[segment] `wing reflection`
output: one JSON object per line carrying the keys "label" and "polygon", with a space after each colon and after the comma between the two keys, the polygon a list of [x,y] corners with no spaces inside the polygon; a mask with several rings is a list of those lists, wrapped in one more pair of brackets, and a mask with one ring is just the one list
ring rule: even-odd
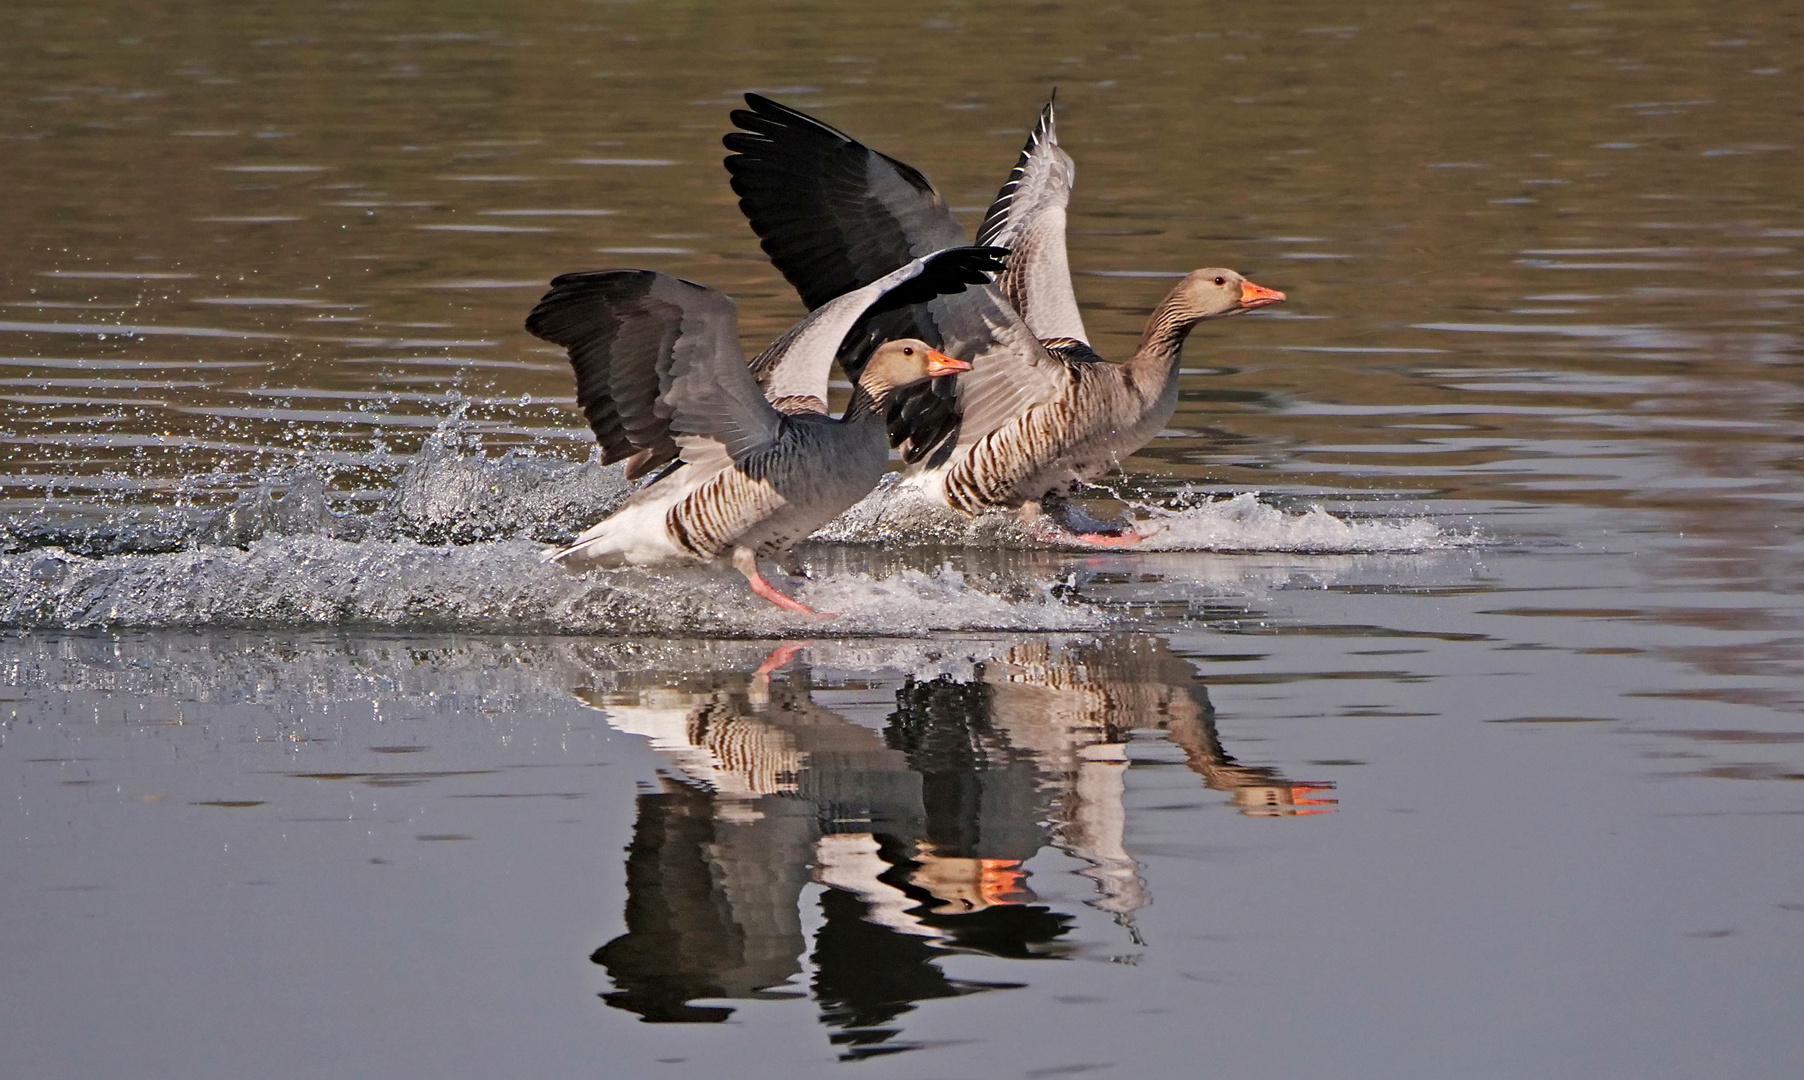
{"label": "wing reflection", "polygon": [[[1323,812],[1330,801],[1304,797],[1332,785],[1291,783],[1271,769],[1240,765],[1220,746],[1207,693],[1191,666],[1155,637],[1121,635],[1077,642],[1032,639],[1013,643],[960,673],[904,677],[882,725],[862,724],[814,701],[813,668],[794,661],[802,646],[783,646],[753,672],[619,671],[606,691],[578,691],[620,730],[646,736],[671,766],[658,791],[641,794],[627,868],[626,932],[594,952],[616,987],[603,1000],[652,1022],[721,1022],[733,1008],[695,1002],[799,997],[806,952],[821,1019],[850,1058],[902,1049],[893,1021],[921,1001],[1022,985],[954,980],[937,961],[956,952],[1025,959],[1063,956],[1074,916],[1041,902],[1030,886],[1027,862],[1049,845],[1083,863],[1095,895],[1085,902],[1134,931],[1132,914],[1152,899],[1125,839],[1124,790],[1131,732],[1164,729],[1208,787],[1228,792],[1243,813],[1263,816]],[[810,953],[800,901],[811,882],[819,891],[819,920]]]}

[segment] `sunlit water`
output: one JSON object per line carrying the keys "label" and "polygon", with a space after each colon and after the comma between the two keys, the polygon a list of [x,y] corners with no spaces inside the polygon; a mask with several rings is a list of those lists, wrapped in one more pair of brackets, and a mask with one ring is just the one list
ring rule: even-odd
{"label": "sunlit water", "polygon": [[[1769,4],[1134,7],[503,4],[141,5],[80,0],[0,12],[0,826],[0,1073],[37,1077],[648,1075],[1149,1076],[1290,1072],[1326,1076],[1792,1077],[1803,1072],[1804,924],[1800,437],[1800,205],[1795,91],[1804,18]],[[539,559],[627,495],[618,471],[593,462],[563,357],[519,327],[549,277],[571,269],[647,265],[730,291],[753,349],[801,314],[740,218],[718,160],[736,94],[754,88],[814,112],[921,169],[973,224],[1055,83],[1062,141],[1081,167],[1070,241],[1085,320],[1105,356],[1130,353],[1146,311],[1191,266],[1230,264],[1291,300],[1193,335],[1173,424],[1089,502],[1157,531],[1135,551],[1053,544],[1014,517],[937,514],[888,485],[805,546],[797,595],[841,617],[806,623],[758,601],[724,568],[566,572]]]}

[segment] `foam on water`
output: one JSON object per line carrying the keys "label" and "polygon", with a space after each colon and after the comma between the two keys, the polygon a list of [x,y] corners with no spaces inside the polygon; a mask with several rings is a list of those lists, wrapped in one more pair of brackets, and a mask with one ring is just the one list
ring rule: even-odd
{"label": "foam on water", "polygon": [[1338,517],[1315,505],[1298,514],[1258,502],[1257,493],[1242,493],[1173,511],[1156,511],[1141,529],[1157,526],[1158,530],[1135,546],[1151,551],[1287,552],[1306,553],[1407,553],[1436,551],[1472,543],[1472,538],[1449,532],[1430,520],[1418,518],[1395,520],[1352,520]]}
{"label": "foam on water", "polygon": [[456,546],[434,546],[401,539],[352,541],[316,536],[267,536],[243,547],[200,546],[177,552],[86,557],[51,548],[0,556],[0,626],[61,628],[229,625],[290,626],[344,625],[548,633],[777,636],[803,629],[840,635],[908,635],[934,630],[1096,628],[1107,621],[1096,609],[1057,600],[1050,585],[1003,595],[972,587],[957,570],[905,571],[882,578],[853,574],[799,584],[794,594],[818,609],[843,613],[824,623],[792,615],[752,596],[736,572],[711,568],[597,571],[579,577],[540,560],[540,546],[521,539]]}
{"label": "foam on water", "polygon": [[[1141,531],[1152,533],[1132,549],[1146,551],[1253,552],[1360,554],[1433,552],[1473,544],[1475,537],[1452,532],[1427,519],[1357,520],[1339,517],[1316,505],[1297,513],[1259,502],[1257,493],[1243,493],[1174,508],[1142,507]],[[996,511],[970,517],[929,498],[892,473],[868,497],[815,534],[815,539],[848,543],[899,545],[928,543],[1089,550],[1097,546],[1078,540],[1047,522],[1029,523],[1014,511]],[[1197,496],[1184,491],[1178,498],[1186,502]]]}
{"label": "foam on water", "polygon": [[[228,506],[67,504],[0,524],[0,625],[50,627],[249,625],[276,626],[365,626],[600,634],[695,634],[744,638],[823,628],[836,635],[907,635],[936,630],[1078,630],[1105,625],[1100,610],[1056,597],[1052,575],[1023,574],[979,586],[951,567],[893,569],[875,576],[860,564],[792,585],[794,594],[818,609],[843,613],[825,625],[800,619],[753,598],[738,575],[717,566],[599,571],[581,578],[541,562],[544,545],[563,543],[619,505],[634,489],[619,467],[516,450],[494,457],[453,417],[414,456],[388,466],[392,482],[376,491],[341,489],[329,463],[300,465],[259,476]],[[1288,512],[1245,494],[1175,509],[1143,508],[1160,531],[1126,552],[1424,553],[1469,543],[1425,519],[1348,520],[1319,509]],[[872,495],[817,534],[815,540],[902,548],[947,545],[1020,550],[1090,547],[1011,511],[968,517],[928,501],[892,475]]]}

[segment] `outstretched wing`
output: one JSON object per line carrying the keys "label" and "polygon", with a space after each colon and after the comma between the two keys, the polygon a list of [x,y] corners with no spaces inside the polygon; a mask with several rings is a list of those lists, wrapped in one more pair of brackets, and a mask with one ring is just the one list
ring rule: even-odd
{"label": "outstretched wing", "polygon": [[[746,95],[750,110],[736,110],[731,117],[743,130],[725,136],[725,146],[736,153],[725,160],[742,208],[766,252],[812,308],[870,283],[909,260],[964,241],[964,232],[919,170],[869,148],[827,124],[756,94]],[[839,346],[840,365],[856,380],[870,351],[883,341],[913,336],[973,364],[973,372],[904,389],[892,397],[889,414],[891,440],[910,463],[933,462],[934,452],[988,433],[1028,406],[1058,396],[1070,379],[1065,366],[1049,355],[994,283],[864,318]]]}
{"label": "outstretched wing", "polygon": [[1053,101],[1049,101],[1010,175],[987,212],[978,234],[978,243],[1009,247],[1013,253],[1007,270],[998,279],[998,285],[1035,335],[1042,340],[1064,338],[1089,343],[1075,299],[1067,253],[1067,208],[1075,177],[1075,162],[1057,143]]}
{"label": "outstretched wing", "polygon": [[578,402],[601,446],[605,463],[632,457],[627,474],[635,478],[676,459],[682,438],[693,435],[719,443],[734,460],[769,445],[780,433],[783,417],[767,403],[738,345],[736,308],[730,297],[694,283],[648,270],[606,270],[561,275],[528,317],[525,328],[537,336],[565,347],[576,375]]}
{"label": "outstretched wing", "polygon": [[968,235],[923,175],[910,166],[872,150],[827,124],[759,95],[747,93],[748,110],[734,110],[730,119],[743,130],[727,134],[722,142],[733,154],[724,159],[741,207],[761,241],[761,246],[811,310],[844,293],[871,283],[913,259],[968,242]]}
{"label": "outstretched wing", "polygon": [[680,456],[689,461],[692,439],[711,440],[736,461],[771,444],[779,435],[784,418],[765,398],[810,396],[825,404],[830,367],[844,341],[863,332],[862,321],[989,282],[1003,267],[1001,248],[958,247],[916,259],[875,282],[826,303],[785,334],[748,367],[738,347],[735,304],[723,294],[687,281],[647,270],[614,270],[560,275],[526,321],[529,332],[567,348],[576,375],[579,402],[609,462],[631,457],[629,476],[644,475]]}

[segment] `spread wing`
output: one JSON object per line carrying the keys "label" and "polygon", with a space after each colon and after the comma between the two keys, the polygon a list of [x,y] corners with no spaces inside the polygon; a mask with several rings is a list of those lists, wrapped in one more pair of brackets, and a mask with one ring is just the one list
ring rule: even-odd
{"label": "spread wing", "polygon": [[678,458],[681,444],[693,437],[715,442],[736,460],[771,444],[781,431],[783,417],[766,401],[738,345],[736,307],[728,296],[688,281],[647,270],[606,270],[561,275],[529,316],[525,327],[534,335],[565,347],[576,375],[578,402],[601,446],[605,463],[632,457],[627,474],[636,478]]}
{"label": "spread wing", "polygon": [[722,141],[733,153],[724,160],[741,207],[761,241],[761,246],[811,309],[849,291],[871,283],[909,261],[941,249],[968,244],[968,235],[923,175],[910,166],[872,150],[827,124],[756,94],[747,93],[748,110],[734,110],[730,119],[743,130],[730,133]]}
{"label": "spread wing", "polygon": [[1042,339],[1066,338],[1089,343],[1076,302],[1067,255],[1067,208],[1075,177],[1075,162],[1058,146],[1053,103],[1049,101],[1009,177],[992,203],[978,232],[978,243],[1009,247],[1013,252],[1007,271],[998,278],[998,285],[1035,335]]}
{"label": "spread wing", "polygon": [[[920,171],[869,148],[827,124],[758,95],[746,95],[750,110],[735,110],[731,117],[743,130],[727,134],[723,143],[735,153],[725,160],[742,208],[768,255],[812,308],[870,283],[905,262],[939,248],[964,243],[964,232]],[[974,365],[974,371],[904,390],[893,396],[889,415],[891,440],[911,463],[929,460],[935,450],[987,434],[1030,405],[1057,396],[1070,380],[1064,365],[1049,355],[995,284],[866,317],[842,342],[838,360],[855,379],[870,351],[882,341],[913,336]]]}
{"label": "spread wing", "polygon": [[[567,348],[576,376],[579,402],[609,463],[630,457],[629,476],[637,477],[680,457],[692,461],[701,453],[725,453],[736,461],[773,443],[781,432],[783,417],[765,398],[812,396],[824,404],[831,363],[847,338],[864,333],[863,318],[889,314],[974,285],[987,285],[1004,266],[1002,249],[960,246],[916,259],[870,284],[823,305],[771,345],[750,368],[738,347],[735,304],[724,294],[684,280],[647,270],[612,270],[560,275],[526,321],[529,332]],[[712,451],[695,440],[717,443]]]}

